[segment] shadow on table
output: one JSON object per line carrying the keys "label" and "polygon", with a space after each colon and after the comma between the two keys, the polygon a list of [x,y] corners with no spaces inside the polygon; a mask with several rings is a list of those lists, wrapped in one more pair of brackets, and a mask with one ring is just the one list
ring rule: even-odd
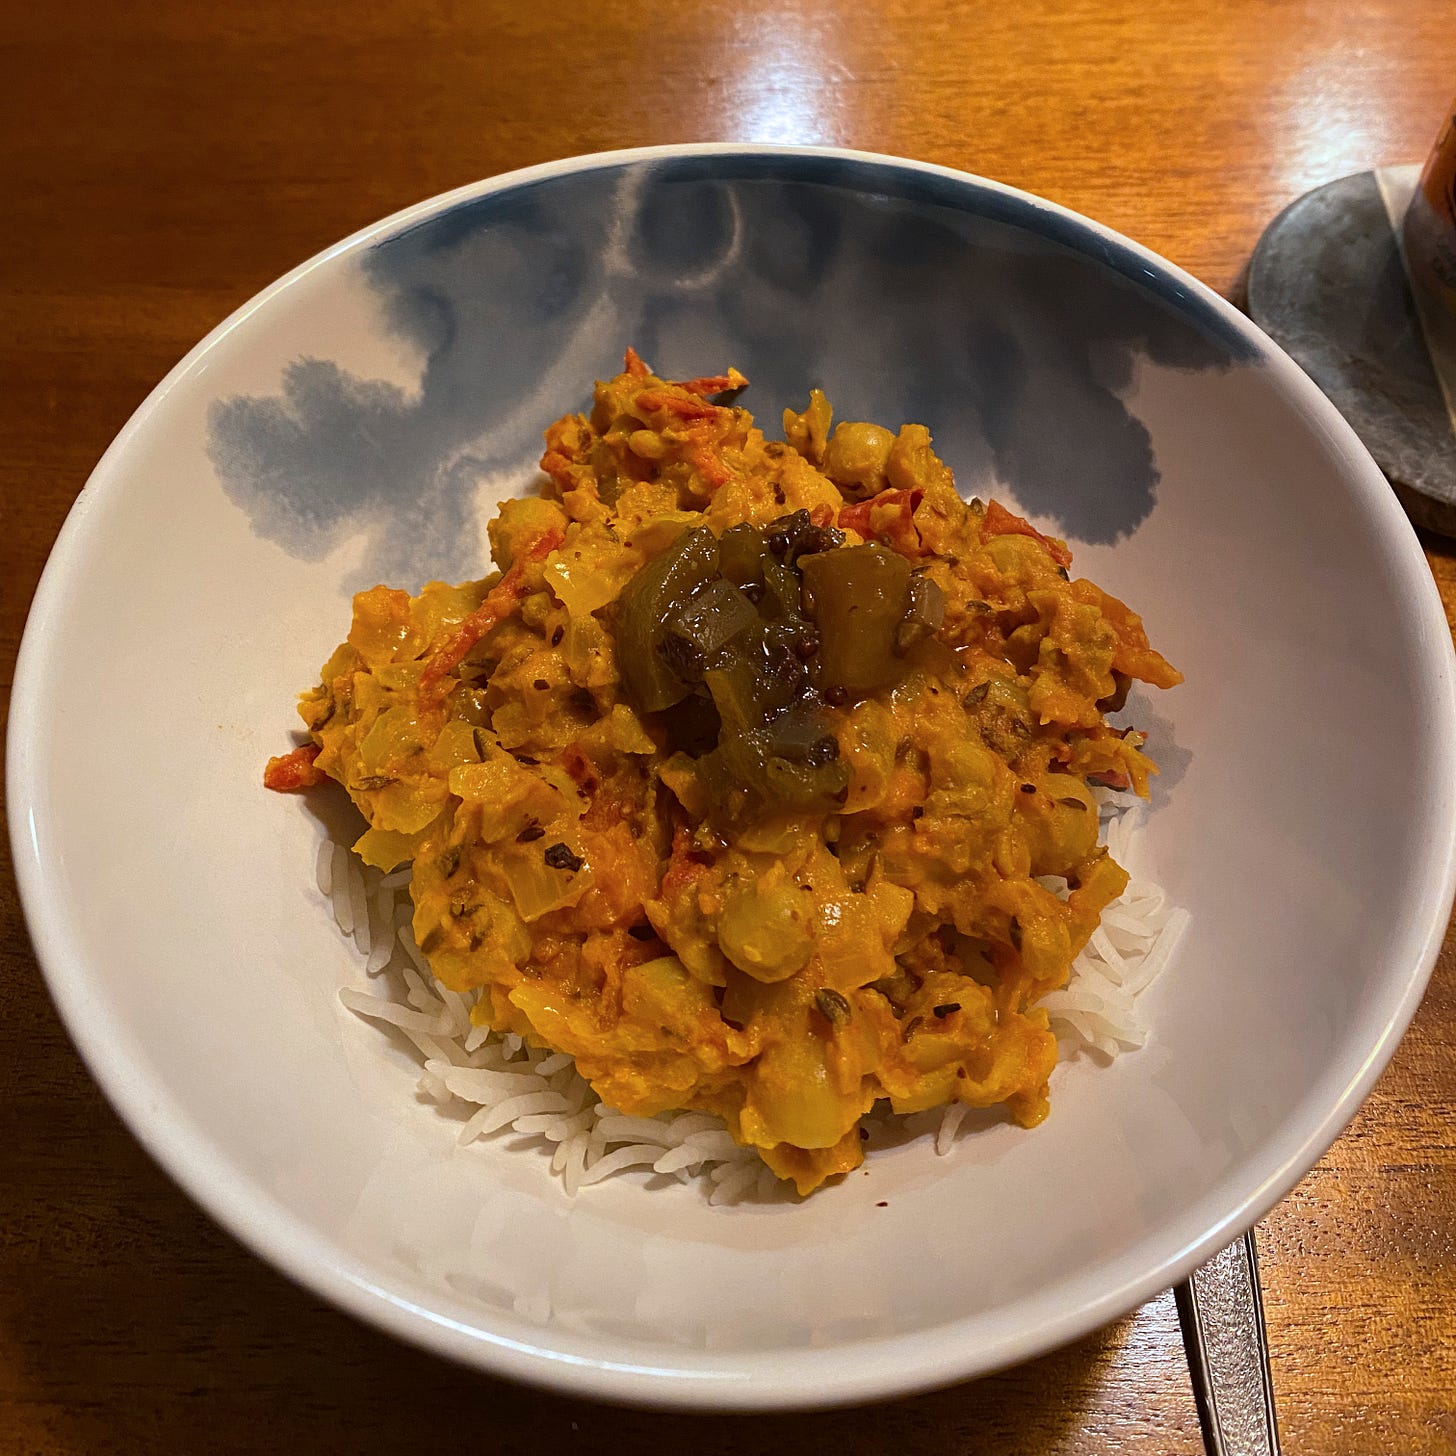
{"label": "shadow on table", "polygon": [[[1060,1450],[1080,1429],[1125,1333],[1116,1325],[1051,1356],[977,1383],[873,1407],[824,1413],[724,1418],[636,1411],[559,1398],[495,1381],[403,1346],[336,1312],[275,1274],[208,1221],[160,1172],[107,1107],[66,1040],[31,962],[12,948],[11,974],[0,978],[0,1022],[9,1031],[5,1095],[0,1100],[0,1449],[104,1453],[301,1451],[316,1455],[465,1448],[554,1452],[675,1449],[701,1456],[761,1451],[892,1451],[902,1456]],[[18,924],[9,945],[25,944]]]}

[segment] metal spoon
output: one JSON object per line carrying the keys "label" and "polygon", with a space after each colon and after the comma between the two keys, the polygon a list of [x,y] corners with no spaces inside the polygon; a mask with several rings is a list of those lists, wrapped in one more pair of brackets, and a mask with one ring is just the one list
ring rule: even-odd
{"label": "metal spoon", "polygon": [[1280,1449],[1259,1280],[1255,1237],[1252,1229],[1193,1273],[1189,1280],[1174,1291],[1207,1456],[1279,1456]]}

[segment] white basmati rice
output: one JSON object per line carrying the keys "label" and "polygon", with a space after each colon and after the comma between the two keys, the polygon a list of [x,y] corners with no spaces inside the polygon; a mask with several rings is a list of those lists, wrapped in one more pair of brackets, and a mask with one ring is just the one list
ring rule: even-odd
{"label": "white basmati rice", "polygon": [[[419,1097],[453,1116],[467,1112],[459,1142],[506,1132],[553,1146],[550,1167],[569,1195],[621,1172],[639,1168],[679,1182],[701,1177],[713,1205],[781,1196],[783,1186],[753,1151],[737,1145],[717,1117],[696,1111],[645,1118],[625,1115],[601,1104],[566,1053],[530,1049],[514,1034],[498,1035],[470,1021],[473,999],[437,984],[412,937],[407,868],[385,875],[361,863],[345,845],[326,841],[317,854],[316,878],[343,935],[352,938],[380,995],[344,987],[339,1000],[357,1014],[394,1027],[412,1043],[422,1062]],[[1111,906],[1073,967],[1068,986],[1042,998],[1064,1059],[1089,1050],[1110,1059],[1145,1042],[1148,1029],[1135,1001],[1168,962],[1188,922],[1187,912],[1170,906],[1162,889],[1134,874],[1124,894]],[[1099,791],[1109,850],[1130,871],[1137,862],[1136,833],[1144,808],[1132,795]],[[911,1134],[932,1136],[936,1154],[949,1154],[970,1108],[956,1104],[900,1119]],[[1046,885],[1065,895],[1065,884],[1048,880]]]}

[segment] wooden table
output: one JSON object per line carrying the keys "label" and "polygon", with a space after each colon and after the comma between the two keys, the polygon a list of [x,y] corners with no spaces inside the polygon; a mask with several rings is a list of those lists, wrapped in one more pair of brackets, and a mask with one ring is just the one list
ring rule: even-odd
{"label": "wooden table", "polygon": [[[0,339],[0,678],[7,692],[27,606],[53,536],[102,449],[169,366],[206,330],[278,274],[338,237],[416,199],[519,165],[594,149],[693,138],[833,143],[902,154],[976,171],[1060,201],[1132,236],[1230,293],[1263,226],[1283,204],[1324,179],[1425,155],[1456,81],[1451,1],[1043,0],[974,8],[929,0],[746,0],[737,6],[510,5],[449,0],[264,0],[228,7],[187,0],[81,0],[69,7],[9,5],[0,133],[0,275],[7,285]],[[0,892],[0,1452],[367,1452],[530,1443],[530,1449],[730,1451],[1184,1453],[1200,1449],[1171,1295],[1059,1353],[981,1383],[865,1411],[728,1420],[623,1412],[507,1387],[401,1347],[302,1294],[219,1232],[160,1174],[110,1112],[65,1039],[28,948],[7,859]],[[1456,1452],[1456,940],[1449,939],[1425,1003],[1396,1059],[1353,1126],[1261,1229],[1273,1363],[1287,1448],[1297,1453]],[[1450,543],[1425,542],[1449,611],[1456,614],[1456,556]]]}

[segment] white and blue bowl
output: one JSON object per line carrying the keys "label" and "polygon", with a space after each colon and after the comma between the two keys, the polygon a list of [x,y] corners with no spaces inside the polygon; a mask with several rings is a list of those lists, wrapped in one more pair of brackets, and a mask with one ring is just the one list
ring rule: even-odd
{"label": "white and blue bowl", "polygon": [[[957,172],[862,154],[692,145],[560,162],[479,184],[410,209],[328,250],[258,296],[199,344],[146,401],[98,466],[61,534],[31,612],[14,693],[8,771],[11,832],[28,922],[58,1006],[90,1067],[129,1126],[193,1197],[257,1252],[323,1296],[402,1337],[491,1371],[581,1394],[660,1405],[761,1408],[853,1401],[943,1384],[1035,1355],[1105,1322],[1182,1277],[1289,1191],[1355,1113],[1416,1007],[1452,905],[1456,726],[1450,634],[1416,539],[1356,437],[1290,361],[1219,297],[1140,247],[1046,202]],[[1187,684],[1131,703],[1161,765],[1142,863],[1193,916],[1177,957],[1146,996],[1151,1042],[1108,1067],[1081,1060],[1058,1069],[1050,1120],[1032,1133],[1004,1124],[961,1139],[948,1158],[907,1143],[807,1202],[715,1209],[695,1189],[624,1177],[566,1199],[537,1150],[507,1140],[457,1149],[455,1124],[414,1099],[411,1059],[337,1002],[362,973],[312,883],[319,819],[259,786],[262,763],[290,741],[293,702],[345,630],[352,590],[485,573],[485,522],[502,495],[532,488],[542,428],[615,370],[628,343],[669,376],[744,369],[761,422],[821,386],[844,418],[926,422],[966,493],[995,494],[1075,546],[1078,570],[1132,603]]]}

